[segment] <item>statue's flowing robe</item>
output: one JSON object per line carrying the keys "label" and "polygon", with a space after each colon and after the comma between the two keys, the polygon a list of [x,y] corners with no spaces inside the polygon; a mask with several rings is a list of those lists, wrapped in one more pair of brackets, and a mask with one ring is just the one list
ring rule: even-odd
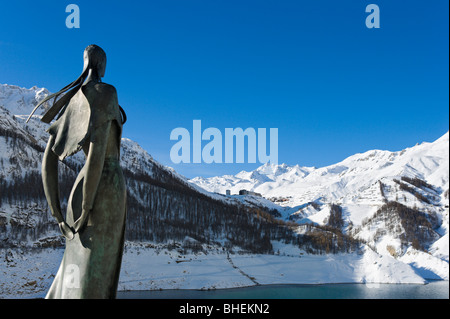
{"label": "statue's flowing robe", "polygon": [[[101,176],[92,209],[89,213],[85,227],[70,240],[66,238],[66,247],[60,267],[48,292],[46,298],[93,298],[97,299],[110,298],[115,298],[117,290],[123,250],[126,212],[126,189],[123,175],[118,158],[106,155]],[[59,118],[49,127],[49,133],[56,138],[52,150],[61,160],[76,153],[90,143],[90,136],[95,129],[109,121],[115,121],[119,127],[119,136],[112,138],[117,138],[118,155],[120,148],[120,140],[122,128],[122,120],[115,90],[113,88],[113,94],[106,94],[102,103],[90,104],[81,88],[61,112]],[[68,202],[66,216],[66,223],[71,226],[81,216],[83,199],[83,181],[87,170],[85,165],[80,172],[74,184]]]}

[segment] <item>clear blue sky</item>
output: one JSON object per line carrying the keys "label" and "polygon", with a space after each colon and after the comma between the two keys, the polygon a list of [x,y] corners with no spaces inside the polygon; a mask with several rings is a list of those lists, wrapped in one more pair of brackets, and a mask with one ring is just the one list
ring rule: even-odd
{"label": "clear blue sky", "polygon": [[[192,120],[201,119],[203,128],[215,127],[223,131],[228,127],[279,128],[279,163],[321,167],[335,163],[355,153],[376,149],[396,151],[423,141],[433,141],[449,130],[449,82],[448,1],[440,0],[420,1],[381,0],[299,1],[230,0],[92,1],[40,1],[2,1],[0,13],[0,82],[27,87],[36,85],[56,91],[77,78],[83,67],[82,52],[87,45],[94,43],[104,48],[109,59],[104,81],[117,87],[120,103],[127,112],[129,120],[124,129],[124,136],[137,141],[157,160],[188,177],[234,174],[243,169],[252,170],[261,164],[190,164],[176,165],[170,162],[169,152],[174,142],[168,138],[175,127],[184,127],[192,132]],[[368,29],[365,25],[365,6],[373,2],[380,7],[381,29]],[[69,29],[65,27],[66,5],[76,3],[80,7],[81,29]]]}

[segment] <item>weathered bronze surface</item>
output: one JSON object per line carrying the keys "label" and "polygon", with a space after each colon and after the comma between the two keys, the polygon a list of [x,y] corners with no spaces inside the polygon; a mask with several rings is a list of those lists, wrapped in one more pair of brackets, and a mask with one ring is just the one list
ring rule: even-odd
{"label": "weathered bronze surface", "polygon": [[[49,129],[50,136],[42,163],[42,175],[45,194],[53,216],[56,218],[62,233],[66,238],[66,246],[62,262],[46,298],[115,298],[118,284],[123,249],[126,212],[126,187],[119,161],[122,126],[125,115],[118,103],[117,92],[113,86],[101,82],[106,66],[106,56],[103,50],[95,45],[89,45],[84,52],[84,68],[81,76],[75,81],[58,92],[44,99],[40,104],[55,97],[55,102],[42,118],[43,122],[50,123],[57,114],[58,116]],[[86,161],[75,182],[70,195],[65,220],[61,211],[59,195],[58,176],[58,161],[74,154],[82,149],[86,156]],[[66,92],[57,102],[56,97]]]}

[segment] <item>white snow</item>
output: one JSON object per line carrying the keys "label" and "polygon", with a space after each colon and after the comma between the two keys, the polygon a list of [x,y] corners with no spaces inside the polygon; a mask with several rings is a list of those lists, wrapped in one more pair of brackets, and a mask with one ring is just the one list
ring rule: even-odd
{"label": "white snow", "polygon": [[[351,156],[339,163],[321,168],[266,164],[251,172],[242,171],[234,176],[230,175],[209,178],[195,177],[190,182],[210,191],[224,193],[228,188],[232,194],[244,189],[260,193],[266,198],[273,200],[285,220],[293,220],[300,224],[308,223],[325,224],[330,213],[329,204],[339,204],[342,208],[344,222],[347,230],[358,231],[353,235],[363,240],[385,258],[393,259],[410,267],[424,278],[430,279],[437,278],[448,280],[448,272],[449,252],[448,248],[449,200],[448,196],[449,182],[449,131],[432,143],[424,143],[396,152],[373,150]],[[428,252],[412,252],[403,247],[400,236],[404,231],[399,218],[395,221],[391,218],[388,224],[395,224],[392,230],[386,231],[387,227],[386,221],[378,220],[364,226],[364,222],[373,216],[388,201],[395,201],[409,207],[434,216],[439,220],[440,225],[435,230],[435,242],[423,243]],[[430,184],[432,188],[421,188],[408,184],[414,191],[428,199],[429,203],[422,201],[410,192],[400,189],[398,182],[403,177],[418,178]],[[311,202],[318,204],[319,209],[307,204]],[[404,267],[397,263],[397,267]],[[378,272],[371,272],[372,276]]]}
{"label": "white snow", "polygon": [[315,168],[272,164],[268,163],[251,172],[242,171],[234,176],[228,175],[208,178],[198,177],[189,180],[193,183],[209,191],[225,194],[226,189],[230,189],[232,194],[238,193],[242,188],[260,193],[266,198],[275,197],[292,197],[285,205],[294,206],[321,198],[326,198],[330,201],[345,201],[351,204],[363,202],[367,204],[379,202],[380,198],[368,190],[378,188],[377,182],[383,179],[403,176],[418,177],[443,190],[447,190],[449,183],[449,134],[448,132],[433,143],[424,143],[400,152],[394,152],[374,150],[351,156],[341,162],[327,167]]}
{"label": "white snow", "polygon": [[[118,290],[201,289],[219,289],[252,286],[258,284],[313,284],[336,283],[405,283],[424,284],[425,280],[414,272],[414,268],[391,257],[380,255],[367,248],[360,254],[312,255],[304,254],[296,247],[279,243],[273,243],[280,253],[274,255],[233,253],[229,254],[219,246],[204,247],[206,251],[195,253],[184,253],[176,249],[168,250],[167,245],[144,243],[127,243],[123,258]],[[45,249],[32,251],[4,249],[0,249],[0,298],[43,298],[51,284],[63,255],[64,249]]]}

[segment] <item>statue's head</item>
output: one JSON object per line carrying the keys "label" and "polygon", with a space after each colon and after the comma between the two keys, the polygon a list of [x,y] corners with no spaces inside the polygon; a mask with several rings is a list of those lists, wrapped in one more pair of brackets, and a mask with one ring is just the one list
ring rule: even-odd
{"label": "statue's head", "polygon": [[[84,49],[84,65],[82,74],[75,81],[61,89],[61,90],[48,96],[38,103],[29,116],[26,122],[28,122],[39,106],[53,98],[54,100],[53,104],[42,118],[41,121],[49,124],[65,104],[66,105],[68,102],[81,87],[88,76],[91,70],[100,78],[104,77],[106,66],[106,55],[103,49],[93,43]],[[124,119],[123,124],[126,120],[126,116],[122,108],[120,108]],[[57,101],[57,98],[65,92],[64,96]]]}
{"label": "statue's head", "polygon": [[84,71],[91,69],[97,73],[99,77],[104,77],[106,68],[106,55],[103,49],[96,45],[92,44],[87,47],[84,51]]}

